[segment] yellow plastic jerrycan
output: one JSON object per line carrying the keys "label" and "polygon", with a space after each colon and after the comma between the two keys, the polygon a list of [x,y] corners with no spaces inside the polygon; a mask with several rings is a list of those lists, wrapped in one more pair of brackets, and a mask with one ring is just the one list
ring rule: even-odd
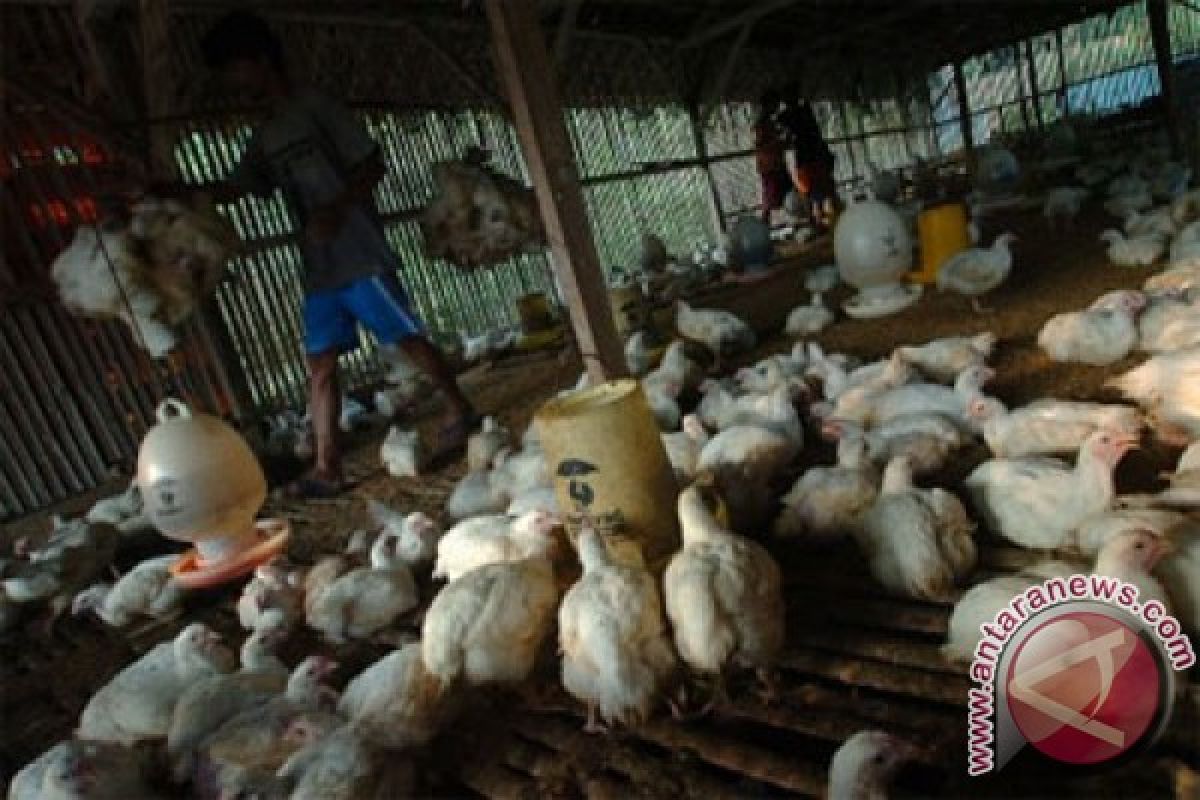
{"label": "yellow plastic jerrycan", "polygon": [[920,247],[920,269],[909,276],[912,281],[928,284],[935,281],[940,267],[948,258],[969,247],[969,241],[966,212],[962,204],[949,203],[923,210],[918,217],[918,232]]}

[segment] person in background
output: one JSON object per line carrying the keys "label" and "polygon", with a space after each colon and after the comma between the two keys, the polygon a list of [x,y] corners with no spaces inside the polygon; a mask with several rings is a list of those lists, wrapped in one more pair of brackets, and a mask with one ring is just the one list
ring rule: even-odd
{"label": "person in background", "polygon": [[775,118],[780,106],[780,96],[775,91],[768,91],[761,97],[758,116],[753,128],[756,168],[760,178],[762,190],[762,220],[769,225],[773,211],[783,206],[785,197],[791,186],[791,180],[787,171],[785,157],[785,144]]}
{"label": "person in background", "polygon": [[798,85],[792,84],[785,91],[785,107],[778,119],[787,140],[787,152],[791,159],[792,173],[791,177],[797,190],[808,200],[812,223],[819,230],[825,230],[834,211],[837,200],[834,179],[835,157],[824,140],[814,113],[809,103],[800,96]]}
{"label": "person in background", "polygon": [[357,324],[369,329],[382,344],[397,344],[443,393],[448,404],[431,457],[441,459],[460,452],[477,419],[444,357],[430,341],[398,279],[401,262],[387,241],[373,201],[373,189],[386,172],[381,153],[362,123],[346,107],[315,90],[294,85],[285,72],[282,45],[263,18],[245,11],[232,11],[218,20],[202,39],[202,51],[208,67],[217,72],[228,87],[268,107],[268,117],[255,131],[229,183],[216,188],[216,197],[225,203],[247,193],[267,197],[279,188],[302,230],[304,347],[310,376],[310,406],[316,445],[315,465],[308,475],[287,488],[292,495],[305,497],[332,496],[346,488],[338,439],[341,398],[338,376],[338,356],[358,346]]}

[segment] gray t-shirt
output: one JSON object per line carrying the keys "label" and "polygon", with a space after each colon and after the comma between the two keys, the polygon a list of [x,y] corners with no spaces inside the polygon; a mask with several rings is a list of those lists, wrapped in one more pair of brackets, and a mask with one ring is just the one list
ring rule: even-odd
{"label": "gray t-shirt", "polygon": [[[360,121],[345,107],[313,89],[295,91],[275,108],[269,118],[257,129],[230,180],[252,194],[266,196],[280,187],[302,226],[310,211],[332,202],[343,189],[352,170],[377,153],[377,147]],[[301,236],[305,263],[304,285],[307,292],[338,288],[360,277],[397,271],[399,260],[388,244],[374,207],[355,206],[349,211],[339,232],[327,242],[315,243]]]}

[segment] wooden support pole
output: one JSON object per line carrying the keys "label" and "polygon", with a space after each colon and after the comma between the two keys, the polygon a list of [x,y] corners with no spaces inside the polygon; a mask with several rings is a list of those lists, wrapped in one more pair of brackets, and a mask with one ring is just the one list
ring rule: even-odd
{"label": "wooden support pole", "polygon": [[569,51],[570,41],[575,29],[579,10],[583,0],[566,0],[563,7],[553,47],[553,54],[555,62],[559,65],[563,64]]}
{"label": "wooden support pole", "polygon": [[172,75],[167,0],[139,0],[139,19],[142,54],[144,105],[148,126],[147,134],[150,145],[149,172],[156,179],[171,179],[175,173],[170,129],[157,121],[170,115],[171,107]]}
{"label": "wooden support pole", "polygon": [[1044,116],[1040,100],[1040,90],[1037,73],[1037,66],[1031,38],[1025,41],[1025,54],[1027,63],[1030,89],[1036,121],[1039,131],[1044,130],[1045,125]]}
{"label": "wooden support pole", "polygon": [[962,61],[955,63],[953,69],[959,112],[961,133],[963,140],[964,155],[968,171],[973,173],[974,169],[973,160],[973,130],[966,82],[962,67]]}
{"label": "wooden support pole", "polygon": [[522,149],[535,190],[553,256],[554,271],[569,310],[577,341],[589,375],[595,381],[610,380],[628,375],[622,344],[615,328],[605,280],[588,223],[586,209],[560,103],[555,75],[533,0],[486,0],[485,7],[492,33],[496,65],[507,95]]}
{"label": "wooden support pole", "polygon": [[[1019,110],[1021,115],[1023,127],[1026,132],[1030,131],[1032,124],[1027,101],[1026,85],[1022,75],[1022,49],[1019,43],[1012,45],[1012,62],[1015,68]],[[999,115],[1003,118],[1002,109]]]}
{"label": "wooden support pole", "polygon": [[1063,42],[1063,30],[1061,26],[1055,30],[1058,61],[1060,73],[1060,84],[1062,115],[1065,117],[1069,116],[1071,112],[1069,98],[1069,84]]}
{"label": "wooden support pole", "polygon": [[1178,158],[1182,152],[1182,135],[1178,110],[1176,104],[1176,92],[1171,40],[1166,0],[1148,0],[1147,9],[1160,82],[1161,92],[1172,155]]}
{"label": "wooden support pole", "polygon": [[698,107],[694,102],[688,105],[689,118],[697,155],[697,159],[704,170],[710,193],[710,211],[715,235],[719,237],[725,232],[725,219],[720,196],[719,187],[712,172],[706,141],[703,130],[703,120]]}

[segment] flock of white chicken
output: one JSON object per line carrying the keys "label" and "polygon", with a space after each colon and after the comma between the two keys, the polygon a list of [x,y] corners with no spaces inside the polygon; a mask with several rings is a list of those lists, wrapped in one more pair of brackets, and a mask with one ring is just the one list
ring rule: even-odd
{"label": "flock of white chicken", "polygon": [[[711,706],[725,701],[725,679],[733,670],[753,670],[766,697],[787,635],[781,570],[762,541],[821,547],[843,540],[853,543],[882,591],[955,604],[943,653],[954,661],[971,659],[984,623],[1022,589],[1091,561],[1093,571],[1123,578],[1164,602],[1192,634],[1200,634],[1200,393],[1200,319],[1193,285],[1200,277],[1200,199],[1174,165],[1142,156],[1090,164],[1078,175],[1085,186],[1056,188],[1046,197],[1046,218],[1072,220],[1091,190],[1107,185],[1106,210],[1123,215],[1128,238],[1106,234],[1114,264],[1143,264],[1170,253],[1167,270],[1150,277],[1144,290],[1107,293],[1088,309],[1048,320],[1038,340],[1053,359],[1106,366],[1138,349],[1154,356],[1112,382],[1138,406],[1044,399],[1014,409],[987,393],[997,336],[983,332],[901,347],[872,364],[809,341],[730,373],[719,366],[756,346],[753,328],[731,313],[676,303],[675,339],[655,362],[644,338],[630,337],[627,356],[662,432],[663,444],[681,488],[677,508],[683,542],[659,577],[637,558],[611,553],[600,534],[584,529],[574,550],[563,545],[553,480],[533,427],[518,438],[491,418],[468,442],[467,471],[446,500],[447,531],[422,512],[405,513],[371,502],[376,531],[355,531],[343,552],[304,568],[280,560],[259,568],[237,601],[238,620],[248,632],[237,659],[218,635],[199,623],[146,653],[98,691],[82,712],[75,737],[52,748],[15,776],[9,797],[154,797],[144,742],[165,742],[172,786],[190,785],[199,796],[392,797],[412,786],[412,761],[394,753],[426,743],[452,722],[470,687],[521,684],[533,674],[547,640],[557,636],[562,686],[587,707],[587,730],[637,724],[665,706],[678,714],[703,684]],[[0,622],[14,603],[45,600],[118,626],[175,612],[182,598],[163,557],[143,562],[111,585],[95,583],[117,544],[110,523],[131,531],[145,526],[135,490],[99,504],[86,521],[62,522],[48,543],[3,566]],[[862,731],[849,739],[830,762],[830,797],[881,796],[890,774],[917,750],[888,732]],[[353,678],[340,693],[327,683],[335,664],[316,655],[289,669],[275,653],[300,625],[334,644],[363,639],[396,642],[396,648]],[[1188,446],[1166,492],[1118,496],[1112,471],[1149,425],[1164,440]],[[1007,234],[956,259],[938,285],[975,299],[1004,282],[1011,267]],[[1061,557],[964,588],[976,570],[978,527],[1021,547]],[[821,299],[837,276],[820,268],[805,281],[813,299],[788,317],[787,334],[812,338],[834,321]],[[385,467],[394,476],[419,476],[423,460],[417,434],[394,427],[380,449]],[[992,452],[964,481],[965,498],[935,482],[956,452],[980,442]],[[836,462],[800,470],[795,465],[814,434],[836,444]],[[399,627],[418,624],[420,641],[400,641]],[[712,367],[694,357],[696,343],[712,354]],[[1150,206],[1164,192],[1174,199],[1161,210]],[[582,574],[563,590],[576,558]],[[1159,248],[1148,260],[1140,248],[1153,239]]]}

